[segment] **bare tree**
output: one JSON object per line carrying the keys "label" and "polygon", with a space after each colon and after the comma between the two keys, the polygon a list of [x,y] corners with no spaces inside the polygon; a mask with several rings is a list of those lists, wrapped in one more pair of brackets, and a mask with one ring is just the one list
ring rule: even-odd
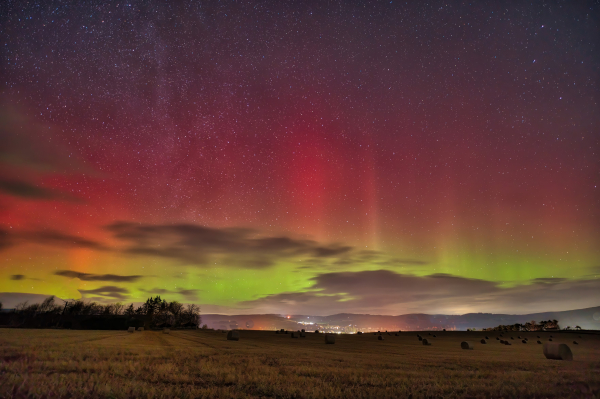
{"label": "bare tree", "polygon": [[122,314],[124,309],[124,305],[120,302],[119,302],[113,305],[113,314],[116,315],[120,315]]}

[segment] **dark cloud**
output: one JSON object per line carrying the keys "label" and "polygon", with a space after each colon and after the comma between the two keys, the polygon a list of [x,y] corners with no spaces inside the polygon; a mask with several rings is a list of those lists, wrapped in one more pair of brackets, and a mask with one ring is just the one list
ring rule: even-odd
{"label": "dark cloud", "polygon": [[18,237],[26,241],[35,242],[35,243],[67,247],[85,248],[99,250],[104,250],[108,249],[104,245],[94,241],[77,236],[63,233],[52,230],[40,231],[20,233]]}
{"label": "dark cloud", "polygon": [[24,181],[9,179],[0,179],[0,192],[23,198],[42,200],[65,200],[77,202],[81,202],[81,200],[68,194],[56,190],[40,187],[37,186]]}
{"label": "dark cloud", "polygon": [[10,280],[17,281],[26,279],[26,276],[21,274],[15,274],[10,276]]}
{"label": "dark cloud", "polygon": [[313,285],[305,292],[284,293],[269,295],[259,299],[240,303],[239,306],[252,308],[261,313],[273,313],[314,314],[314,309],[321,309],[320,314],[351,313],[393,314],[422,313],[444,313],[451,314],[476,312],[521,313],[521,314],[552,310],[565,310],[595,306],[600,302],[600,280],[537,279],[525,284],[512,287],[504,287],[498,283],[443,274],[420,276],[401,274],[386,270],[371,271],[328,273],[320,274],[312,279]]}
{"label": "dark cloud", "polygon": [[123,300],[128,298],[127,294],[130,292],[125,288],[114,286],[103,286],[95,289],[86,290],[82,289],[78,290],[84,298],[88,299],[89,294],[93,294],[98,295],[101,297],[105,297],[114,299],[119,300]]}
{"label": "dark cloud", "polygon": [[346,255],[352,251],[352,247],[335,244],[329,245],[323,245],[311,240],[302,240],[284,236],[272,237],[261,237],[253,230],[238,228],[215,229],[202,226],[186,224],[164,225],[148,225],[122,222],[118,222],[106,227],[115,237],[126,244],[123,249],[126,253],[138,255],[156,256],[173,259],[186,263],[202,265],[207,265],[213,257],[217,256],[226,260],[227,264],[240,267],[257,269],[269,267],[279,260],[295,257],[334,258]]}
{"label": "dark cloud", "polygon": [[56,247],[79,248],[84,248],[96,250],[109,250],[106,246],[100,243],[88,239],[73,235],[67,234],[53,230],[22,232],[10,233],[6,230],[0,229],[0,250],[15,245],[25,243],[32,243],[55,246]]}
{"label": "dark cloud", "polygon": [[137,275],[132,275],[128,276],[109,274],[102,274],[104,275],[86,273],[73,271],[69,270],[60,270],[53,273],[56,275],[71,278],[78,278],[84,281],[94,281],[117,282],[134,282],[145,276]]}

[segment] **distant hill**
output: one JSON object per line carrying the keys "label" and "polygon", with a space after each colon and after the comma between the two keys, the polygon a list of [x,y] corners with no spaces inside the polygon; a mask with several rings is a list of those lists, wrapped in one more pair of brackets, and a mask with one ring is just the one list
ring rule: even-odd
{"label": "distant hill", "polygon": [[591,330],[600,330],[600,306],[591,308],[566,311],[537,313],[522,315],[479,313],[473,313],[461,315],[445,315],[411,314],[394,316],[359,314],[340,314],[325,316],[294,315],[286,316],[271,314],[239,315],[202,314],[202,324],[207,324],[209,328],[222,329],[253,329],[274,330],[283,328],[289,330],[305,329],[311,331],[317,328],[344,331],[363,330],[383,331],[406,330],[465,330],[470,327],[478,329],[518,323],[523,324],[533,320],[537,321],[557,319],[561,328],[579,326],[584,329]]}

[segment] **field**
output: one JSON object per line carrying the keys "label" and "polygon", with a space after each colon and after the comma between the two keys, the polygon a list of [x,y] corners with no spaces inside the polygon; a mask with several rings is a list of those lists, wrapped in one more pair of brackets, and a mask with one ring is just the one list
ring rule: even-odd
{"label": "field", "polygon": [[[241,331],[240,341],[226,341],[226,334],[212,331],[172,331],[169,335],[154,331],[140,332],[0,329],[0,398],[7,398],[251,398],[384,398],[413,397],[535,397],[539,398],[570,397],[598,397],[600,377],[600,335],[569,333],[553,333],[555,342],[567,342],[573,351],[574,362],[546,360],[535,335],[540,335],[545,343],[551,333],[504,333],[505,338],[515,337],[512,346],[501,345],[495,338],[499,333],[465,332],[436,332],[437,338],[433,338],[426,332],[420,334],[432,341],[433,346],[423,346],[414,332],[404,332],[397,336],[384,334],[383,342],[372,334],[354,335],[337,335],[335,345],[325,345],[323,334],[308,333],[306,338],[291,339],[290,335],[256,331]],[[462,350],[459,345],[464,339],[473,342],[475,350]],[[529,337],[529,344],[522,344],[516,335]],[[491,338],[485,346],[478,341],[486,335]],[[580,345],[571,344],[576,339]]]}

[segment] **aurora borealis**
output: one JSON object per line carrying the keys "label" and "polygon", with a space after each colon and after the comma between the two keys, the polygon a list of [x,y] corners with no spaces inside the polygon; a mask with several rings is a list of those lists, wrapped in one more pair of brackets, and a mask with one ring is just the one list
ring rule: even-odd
{"label": "aurora borealis", "polygon": [[268,2],[249,1],[165,2],[153,0],[96,4],[74,1],[7,1],[0,4],[0,35],[2,48],[0,138],[0,290],[4,306],[33,294],[111,302],[141,302],[151,295],[201,304],[203,312],[300,314],[367,313],[375,314],[496,312],[527,313],[598,306],[600,299],[600,117],[598,102],[600,11],[596,1],[460,5],[360,1]]}

